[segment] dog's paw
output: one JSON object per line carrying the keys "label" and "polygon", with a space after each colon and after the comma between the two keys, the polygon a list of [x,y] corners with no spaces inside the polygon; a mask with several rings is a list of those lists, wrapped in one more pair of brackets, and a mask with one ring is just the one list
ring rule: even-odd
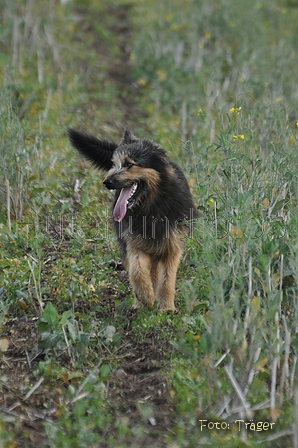
{"label": "dog's paw", "polygon": [[167,312],[165,313],[172,312],[174,314],[178,314],[179,310],[175,307],[164,307],[166,308],[159,307],[158,311],[161,312]]}
{"label": "dog's paw", "polygon": [[143,306],[141,302],[140,302],[136,299],[135,298],[132,308],[137,310],[138,309],[142,308]]}

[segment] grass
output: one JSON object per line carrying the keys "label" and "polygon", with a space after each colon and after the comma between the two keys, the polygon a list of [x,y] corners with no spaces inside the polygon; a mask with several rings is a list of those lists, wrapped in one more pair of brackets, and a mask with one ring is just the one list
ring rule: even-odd
{"label": "grass", "polygon": [[[111,6],[91,0],[48,3],[4,1],[0,36],[2,76],[1,80],[0,197],[0,320],[4,335],[0,340],[4,360],[1,386],[11,406],[17,402],[6,370],[8,334],[5,329],[12,318],[31,320],[38,316],[38,329],[28,328],[41,341],[30,348],[39,359],[19,382],[24,397],[42,377],[40,388],[54,410],[46,413],[47,401],[39,401],[43,424],[39,428],[44,446],[133,446],[188,447],[205,446],[298,447],[297,429],[298,423],[297,392],[297,217],[297,71],[298,3],[294,1],[185,1],[139,2],[128,7],[123,0],[115,0]],[[66,140],[65,126],[79,127],[117,140],[123,123],[131,126],[140,136],[150,136],[167,148],[186,173],[201,215],[187,244],[186,256],[179,270],[177,301],[180,315],[166,315],[144,309],[135,314],[131,312],[131,293],[124,278],[114,268],[119,260],[107,209],[108,194],[100,189],[99,175],[77,159]],[[123,361],[134,349],[141,357],[152,344],[157,347],[156,366],[167,384],[167,406],[171,406],[171,422],[155,432],[156,410],[152,401],[126,405],[119,399]],[[0,441],[6,447],[32,443],[32,433],[21,425],[22,417],[2,410]],[[133,362],[123,370],[133,369]]]}

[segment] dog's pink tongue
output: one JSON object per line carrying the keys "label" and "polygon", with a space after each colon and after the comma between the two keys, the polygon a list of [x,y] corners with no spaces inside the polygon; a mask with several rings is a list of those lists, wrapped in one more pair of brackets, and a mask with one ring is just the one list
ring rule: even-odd
{"label": "dog's pink tongue", "polygon": [[131,194],[133,189],[133,185],[130,187],[122,188],[119,196],[115,205],[113,212],[114,219],[120,223],[123,219],[126,213],[127,209],[127,200]]}

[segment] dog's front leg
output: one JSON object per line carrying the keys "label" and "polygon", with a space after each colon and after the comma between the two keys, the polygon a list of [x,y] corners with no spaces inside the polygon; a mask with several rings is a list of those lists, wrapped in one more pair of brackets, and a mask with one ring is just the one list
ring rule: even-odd
{"label": "dog's front leg", "polygon": [[133,288],[135,299],[135,306],[138,306],[138,301],[145,306],[151,308],[154,302],[154,293],[151,279],[150,275],[151,261],[151,257],[143,252],[128,248],[127,254],[129,277],[130,282]]}
{"label": "dog's front leg", "polygon": [[173,310],[174,312],[176,309],[174,303],[175,293],[176,277],[179,264],[182,255],[182,251],[178,250],[175,252],[170,253],[165,259],[160,260],[159,265],[157,292],[157,296],[159,303],[159,309],[163,311]]}

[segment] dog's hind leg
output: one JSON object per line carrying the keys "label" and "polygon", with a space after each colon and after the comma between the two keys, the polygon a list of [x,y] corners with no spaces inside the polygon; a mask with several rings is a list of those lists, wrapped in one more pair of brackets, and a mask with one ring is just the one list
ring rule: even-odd
{"label": "dog's hind leg", "polygon": [[128,248],[127,254],[129,275],[129,279],[131,284],[133,288],[135,299],[135,307],[140,303],[147,307],[152,308],[154,301],[154,293],[151,278],[150,276],[151,260],[150,256],[140,251],[135,250]]}

